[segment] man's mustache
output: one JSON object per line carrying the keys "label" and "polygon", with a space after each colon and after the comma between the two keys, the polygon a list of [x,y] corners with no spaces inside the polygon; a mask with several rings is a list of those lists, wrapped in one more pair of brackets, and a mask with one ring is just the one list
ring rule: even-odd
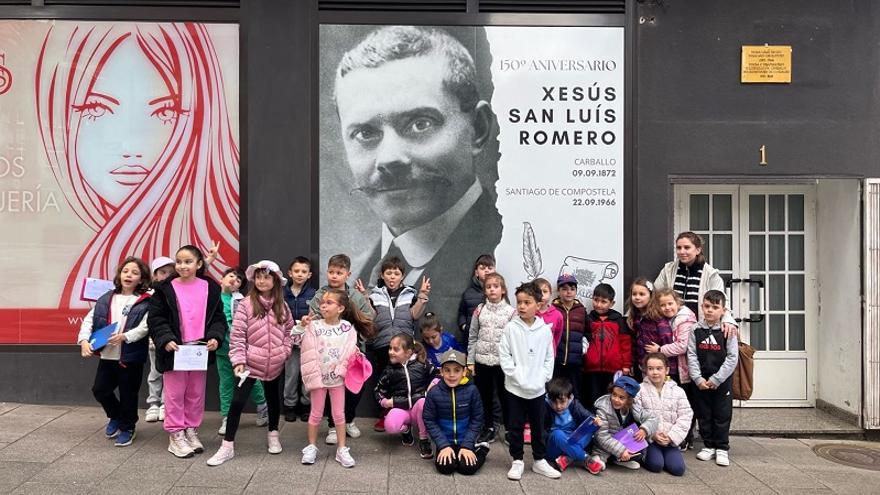
{"label": "man's mustache", "polygon": [[390,176],[381,176],[370,180],[366,183],[354,188],[350,191],[350,196],[358,191],[368,195],[370,195],[385,191],[407,189],[427,183],[435,184],[438,186],[452,186],[452,181],[447,177],[437,172],[429,171],[422,171],[417,175],[401,179]]}

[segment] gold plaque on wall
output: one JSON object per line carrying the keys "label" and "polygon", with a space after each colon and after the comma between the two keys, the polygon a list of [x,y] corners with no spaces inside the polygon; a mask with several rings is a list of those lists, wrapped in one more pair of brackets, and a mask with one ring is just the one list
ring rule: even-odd
{"label": "gold plaque on wall", "polygon": [[741,69],[741,83],[791,83],[792,46],[742,46]]}

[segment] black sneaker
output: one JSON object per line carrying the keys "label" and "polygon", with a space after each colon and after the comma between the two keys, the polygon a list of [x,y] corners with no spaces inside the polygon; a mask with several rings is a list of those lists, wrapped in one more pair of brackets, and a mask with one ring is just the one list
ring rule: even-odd
{"label": "black sneaker", "polygon": [[494,427],[484,428],[481,432],[477,439],[477,443],[493,443],[496,439],[496,431]]}
{"label": "black sneaker", "polygon": [[403,445],[408,446],[412,446],[414,443],[414,439],[410,428],[409,427],[406,431],[402,432],[401,437],[401,441]]}
{"label": "black sneaker", "polygon": [[301,413],[299,416],[300,421],[306,423],[309,421],[310,413],[308,412],[304,412],[306,413]]}
{"label": "black sneaker", "polygon": [[295,422],[297,418],[297,415],[295,409],[296,408],[284,406],[284,420],[287,422]]}
{"label": "black sneaker", "polygon": [[433,453],[432,446],[430,440],[426,439],[420,439],[418,447],[421,459],[430,459],[433,457]]}

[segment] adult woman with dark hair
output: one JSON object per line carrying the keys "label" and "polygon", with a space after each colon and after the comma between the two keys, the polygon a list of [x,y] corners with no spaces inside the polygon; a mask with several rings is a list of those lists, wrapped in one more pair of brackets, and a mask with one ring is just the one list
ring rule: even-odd
{"label": "adult woman with dark hair", "polygon": [[[657,277],[654,283],[656,290],[667,288],[672,289],[681,297],[687,307],[697,314],[699,320],[703,317],[700,302],[704,293],[710,290],[718,290],[725,293],[724,281],[721,276],[719,270],[710,265],[703,254],[703,242],[701,237],[696,233],[688,231],[678,234],[675,243],[676,259],[666,264]],[[723,323],[725,334],[727,337],[738,329],[736,323],[729,311],[724,314]]]}

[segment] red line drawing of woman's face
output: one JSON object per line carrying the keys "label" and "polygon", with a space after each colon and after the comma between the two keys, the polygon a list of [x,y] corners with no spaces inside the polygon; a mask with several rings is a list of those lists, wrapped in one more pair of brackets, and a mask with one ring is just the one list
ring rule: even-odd
{"label": "red line drawing of woman's face", "polygon": [[115,208],[147,177],[169,140],[180,115],[186,111],[181,107],[178,95],[173,94],[133,39],[129,36],[110,53],[108,59],[82,103],[72,105],[73,110],[80,115],[79,133],[75,150],[85,183],[103,200]]}
{"label": "red line drawing of woman's face", "polygon": [[[49,165],[74,213],[95,233],[68,274],[59,307],[79,307],[85,304],[78,299],[84,277],[112,278],[116,264],[131,254],[147,260],[176,251],[179,246],[189,244],[208,246],[218,240],[221,250],[208,272],[218,279],[223,270],[238,263],[239,187],[239,152],[229,120],[220,65],[207,26],[193,23],[95,23],[55,22],[47,34],[37,62],[35,85],[40,132]],[[237,36],[228,37],[224,52],[237,51]]]}

